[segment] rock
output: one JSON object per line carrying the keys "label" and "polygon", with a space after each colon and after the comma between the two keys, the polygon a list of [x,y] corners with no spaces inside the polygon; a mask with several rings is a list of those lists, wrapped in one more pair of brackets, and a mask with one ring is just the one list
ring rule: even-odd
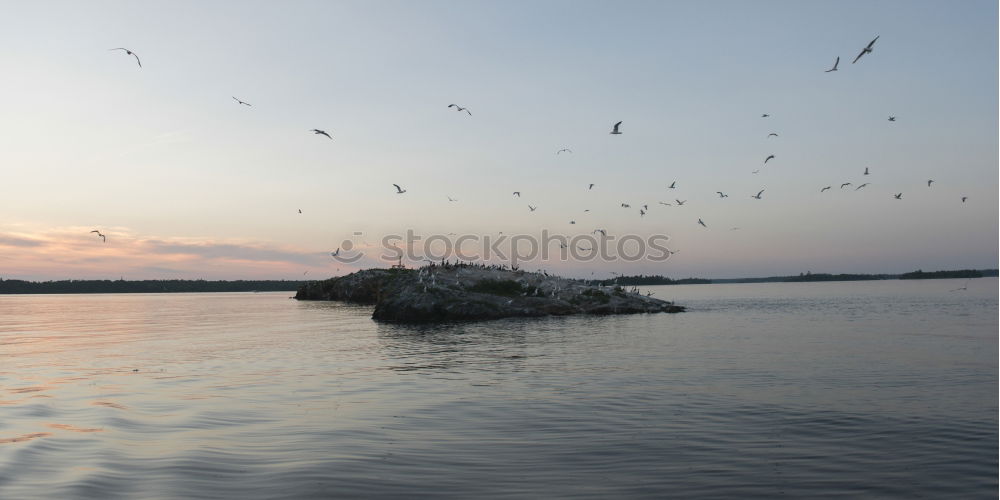
{"label": "rock", "polygon": [[666,312],[683,312],[684,308],[662,300],[626,291],[621,288],[592,285],[580,280],[573,280],[533,273],[472,265],[447,265],[430,265],[419,269],[372,269],[356,272],[346,276],[304,284],[297,292],[295,298],[299,300],[333,300],[375,305],[373,319],[385,321],[424,322],[493,319],[509,317],[530,317],[579,314],[620,314]]}

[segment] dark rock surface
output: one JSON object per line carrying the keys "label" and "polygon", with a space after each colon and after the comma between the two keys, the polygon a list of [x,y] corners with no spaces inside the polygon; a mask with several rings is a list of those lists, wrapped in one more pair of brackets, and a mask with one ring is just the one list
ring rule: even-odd
{"label": "dark rock surface", "polygon": [[434,265],[416,269],[371,269],[336,278],[308,283],[300,287],[295,296],[297,300],[331,300],[376,305],[372,319],[403,322],[423,322],[492,319],[510,317],[529,317],[578,314],[620,314],[666,312],[672,313],[685,311],[682,306],[636,293],[630,293],[619,287],[601,287],[580,281],[533,273],[470,265]]}

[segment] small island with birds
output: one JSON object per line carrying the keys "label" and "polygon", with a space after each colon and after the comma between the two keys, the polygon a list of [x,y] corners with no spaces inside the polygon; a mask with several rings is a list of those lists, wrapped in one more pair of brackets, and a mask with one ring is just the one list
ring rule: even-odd
{"label": "small island with birds", "polygon": [[375,306],[372,318],[381,321],[406,322],[430,322],[484,320],[514,317],[533,317],[584,314],[604,315],[665,312],[672,313],[685,311],[685,307],[617,286],[603,286],[577,280],[497,266],[461,263],[433,263],[418,269],[395,268],[362,270],[345,276],[302,284],[294,297],[299,300],[317,300],[342,301]]}

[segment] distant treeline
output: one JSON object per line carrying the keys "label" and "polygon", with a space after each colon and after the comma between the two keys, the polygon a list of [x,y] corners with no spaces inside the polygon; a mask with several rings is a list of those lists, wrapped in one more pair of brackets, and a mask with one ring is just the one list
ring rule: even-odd
{"label": "distant treeline", "polygon": [[691,284],[708,284],[712,281],[707,279],[692,278],[680,279],[676,280],[666,277],[658,275],[635,275],[633,276],[620,276],[613,279],[596,281],[596,283],[604,286],[621,285],[628,286],[651,285],[668,285]]}
{"label": "distant treeline", "polygon": [[900,275],[898,279],[935,279],[966,278],[995,277],[999,275],[997,269],[990,269],[988,270],[962,270],[925,272],[920,270]]}
{"label": "distant treeline", "polygon": [[34,282],[19,280],[0,280],[0,294],[60,294],[83,293],[161,293],[206,292],[294,291],[307,281],[261,280],[214,281],[198,280],[144,280],[140,281],[110,280],[73,280]]}

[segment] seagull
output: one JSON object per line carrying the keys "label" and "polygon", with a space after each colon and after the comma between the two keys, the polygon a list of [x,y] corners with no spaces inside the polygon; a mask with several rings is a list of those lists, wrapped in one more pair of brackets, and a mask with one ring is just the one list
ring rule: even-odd
{"label": "seagull", "polygon": [[894,116],[889,116],[887,121],[894,122],[896,121],[896,117]]}
{"label": "seagull", "polygon": [[764,191],[764,189],[763,189],[756,194],[757,195],[753,195],[750,197],[760,200],[761,198],[761,196]]}
{"label": "seagull", "polygon": [[822,188],[820,192],[822,193],[823,192],[827,190],[831,189],[831,186],[827,186],[823,188]]}
{"label": "seagull", "polygon": [[132,56],[135,57],[140,68],[141,68],[141,62],[136,54],[130,50],[126,48],[122,47],[118,48],[109,49],[109,51],[118,50],[124,50],[127,54]]}
{"label": "seagull", "polygon": [[675,199],[675,203],[676,202],[678,206],[684,205],[684,202],[685,204],[687,200],[682,201],[678,199]]}
{"label": "seagull", "polygon": [[648,205],[646,204],[643,205],[643,210],[648,210]]}
{"label": "seagull", "polygon": [[866,167],[863,175],[869,175],[869,169],[870,168]]}
{"label": "seagull", "polygon": [[660,204],[666,206],[672,206],[671,204],[660,201],[661,202],[657,202]]}
{"label": "seagull", "polygon": [[471,117],[471,112],[466,108],[459,106],[456,104],[452,104],[448,105],[448,107],[449,108],[455,107],[458,112],[464,111],[467,112]]}
{"label": "seagull", "polygon": [[401,188],[398,184],[393,184],[397,190],[397,193],[395,194],[402,194],[406,192],[406,190]]}
{"label": "seagull", "polygon": [[931,184],[935,181],[931,180],[928,180],[927,183],[928,187],[931,187]]}
{"label": "seagull", "polygon": [[765,164],[771,159],[775,158],[775,155],[771,154],[773,155],[769,155],[764,161]]}
{"label": "seagull", "polygon": [[630,205],[625,203],[622,203],[621,206],[623,208],[630,208]]}
{"label": "seagull", "polygon": [[339,253],[341,249],[338,246],[338,248],[335,252],[331,252],[331,256],[334,257],[340,256],[339,255]]}
{"label": "seagull", "polygon": [[568,223],[572,224],[576,224],[575,220],[572,220]]}
{"label": "seagull", "polygon": [[729,196],[720,191],[717,191],[717,194],[719,194],[720,198],[724,198]]}
{"label": "seagull", "polygon": [[92,233],[97,233],[98,236],[101,237],[103,242],[106,243],[106,236],[98,231],[99,230],[93,230],[89,232]]}
{"label": "seagull", "polygon": [[521,193],[518,191],[516,191],[511,194],[514,196],[520,197]]}
{"label": "seagull", "polygon": [[302,210],[300,209],[298,209],[298,213],[301,214],[302,212]]}
{"label": "seagull", "polygon": [[758,174],[760,170],[758,168],[757,170],[753,170],[752,173],[753,174]]}
{"label": "seagull", "polygon": [[767,135],[768,138],[772,136],[777,137],[778,137],[778,134],[774,133],[771,133]]}
{"label": "seagull", "polygon": [[894,197],[896,199],[900,199],[901,201],[902,193],[897,193],[899,194],[895,194]]}
{"label": "seagull", "polygon": [[594,234],[595,234],[599,232],[603,235],[601,236],[606,236],[606,230],[604,229],[596,229],[591,233]]}
{"label": "seagull", "polygon": [[451,198],[449,195],[448,198],[447,196],[449,202],[455,202],[459,201],[459,200]]}
{"label": "seagull", "polygon": [[872,47],[879,37],[880,36],[876,36],[857,56],[852,62],[853,65],[855,63],[864,55],[872,52]]}
{"label": "seagull", "polygon": [[701,218],[698,219],[698,224],[702,225],[702,226],[707,228],[707,227],[704,222],[703,222]]}
{"label": "seagull", "polygon": [[667,187],[670,189],[675,189],[676,187],[676,181],[673,181],[670,186]]}
{"label": "seagull", "polygon": [[834,66],[830,69],[825,71],[826,72],[830,72],[837,71],[837,66],[838,68],[840,57],[839,59],[839,55],[836,59]]}
{"label": "seagull", "polygon": [[528,205],[530,211],[533,212],[538,208],[530,205]]}
{"label": "seagull", "polygon": [[646,213],[646,211],[642,209],[640,209],[640,217],[643,217]]}
{"label": "seagull", "polygon": [[870,184],[868,183],[863,183],[863,184],[856,187],[855,189],[856,191],[859,190],[864,187]]}
{"label": "seagull", "polygon": [[567,152],[572,153],[573,151],[567,148],[565,148],[557,151],[557,155],[563,152]]}
{"label": "seagull", "polygon": [[965,203],[968,197],[967,196],[963,196],[962,198],[961,196],[961,200],[964,204]]}
{"label": "seagull", "polygon": [[609,133],[615,135],[619,135],[623,133],[619,130],[620,124],[621,126],[622,121],[620,121],[615,124],[614,123],[613,130]]}
{"label": "seagull", "polygon": [[843,189],[844,187],[852,185],[852,183],[848,182],[846,183],[841,184],[840,188]]}
{"label": "seagull", "polygon": [[762,116],[760,117],[765,118],[771,116],[768,114],[762,114]]}
{"label": "seagull", "polygon": [[322,130],[318,129],[311,129],[311,131],[313,131],[315,135],[322,135],[326,136],[330,139],[332,139],[332,137],[326,132]]}
{"label": "seagull", "polygon": [[234,96],[231,97],[238,102],[238,104],[249,106],[253,106],[252,105],[239,99]]}
{"label": "seagull", "polygon": [[590,183],[588,189],[588,190],[592,190],[592,189],[595,185],[596,184]]}

